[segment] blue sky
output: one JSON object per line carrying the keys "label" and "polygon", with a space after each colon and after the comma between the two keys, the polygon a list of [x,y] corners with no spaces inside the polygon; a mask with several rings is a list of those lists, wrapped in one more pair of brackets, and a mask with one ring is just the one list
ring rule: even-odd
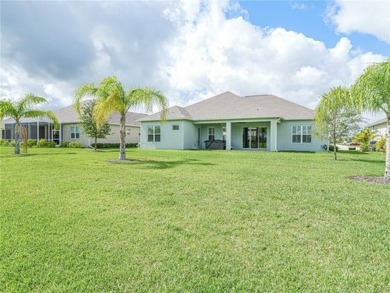
{"label": "blue sky", "polygon": [[[366,52],[370,51],[381,54],[386,56],[390,55],[390,44],[380,40],[372,35],[354,32],[350,34],[340,33],[336,32],[334,25],[328,21],[326,16],[329,6],[334,5],[332,1],[240,1],[240,5],[248,12],[248,20],[254,24],[263,27],[281,27],[298,32],[302,33],[308,37],[323,41],[329,47],[334,47],[342,35],[348,37],[355,46]],[[390,9],[389,7],[388,16],[390,19]]]}
{"label": "blue sky", "polygon": [[373,63],[385,60],[390,54],[390,0],[356,1],[345,0],[323,1],[289,1],[180,0],[176,1],[1,1],[1,29],[0,97],[16,100],[29,91],[50,99],[49,108],[54,109],[72,104],[74,90],[83,83],[98,82],[105,76],[116,75],[126,87],[151,86],[165,92],[170,105],[187,105],[229,90],[239,95],[272,94],[314,109],[323,94],[337,86],[350,86],[366,67]]}

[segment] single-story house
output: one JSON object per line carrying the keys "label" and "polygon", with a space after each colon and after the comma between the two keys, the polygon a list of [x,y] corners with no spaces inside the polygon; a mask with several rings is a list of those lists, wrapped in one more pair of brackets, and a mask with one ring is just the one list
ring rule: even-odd
{"label": "single-story house", "polygon": [[367,128],[371,129],[376,131],[376,135],[374,139],[377,140],[378,140],[382,137],[386,137],[387,121],[386,117],[375,122],[368,125],[367,124]]}
{"label": "single-story house", "polygon": [[186,107],[175,106],[168,109],[167,121],[160,121],[160,112],[141,118],[141,138],[140,147],[146,149],[217,149],[285,151],[323,151],[326,147],[327,142],[319,139],[312,135],[315,111],[311,109],[272,95],[239,96],[231,92],[226,92]]}
{"label": "single-story house", "polygon": [[[89,146],[94,143],[94,139],[89,138],[88,135],[84,134],[80,125],[80,119],[75,110],[74,105],[72,105],[53,111],[59,122],[59,128],[56,130],[51,120],[47,118],[22,118],[21,123],[26,128],[28,139],[45,139],[49,141],[53,141],[60,145],[62,142],[81,142],[84,146]],[[140,139],[140,124],[137,120],[147,115],[133,112],[128,112],[126,119],[126,143],[139,143]],[[98,143],[119,143],[120,139],[120,115],[115,113],[109,118],[108,122],[111,127],[111,133],[104,139],[98,139]],[[4,139],[10,140],[14,140],[14,134],[15,120],[11,118],[4,120]]]}

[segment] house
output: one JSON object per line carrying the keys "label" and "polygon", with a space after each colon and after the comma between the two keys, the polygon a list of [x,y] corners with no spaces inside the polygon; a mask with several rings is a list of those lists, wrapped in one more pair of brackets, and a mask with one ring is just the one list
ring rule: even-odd
{"label": "house", "polygon": [[372,129],[370,130],[375,130],[377,133],[374,139],[377,140],[378,140],[382,137],[386,137],[387,122],[387,118],[384,118],[368,125],[367,128]]}
{"label": "house", "polygon": [[[49,141],[54,141],[59,145],[63,142],[80,142],[86,146],[90,146],[94,141],[85,134],[84,134],[80,125],[80,120],[75,110],[74,105],[72,105],[53,111],[59,122],[59,126],[58,130],[54,129],[53,122],[47,118],[23,118],[21,121],[26,130],[27,135],[29,139],[45,139]],[[137,120],[147,115],[145,114],[128,112],[126,116],[126,143],[139,143],[140,137],[140,125]],[[111,125],[111,134],[104,139],[98,139],[98,143],[119,143],[120,139],[119,133],[120,125],[120,116],[118,113],[114,113],[107,122]],[[5,130],[4,132],[5,136],[4,139],[10,140],[14,140],[14,134],[15,120],[11,118],[3,121]]]}
{"label": "house", "polygon": [[233,149],[283,151],[323,151],[327,142],[318,139],[312,134],[315,111],[300,105],[272,95],[239,96],[231,92],[226,92],[186,107],[175,106],[168,109],[167,121],[160,122],[160,112],[141,118],[141,138],[140,147],[146,149],[224,149],[229,150]]}

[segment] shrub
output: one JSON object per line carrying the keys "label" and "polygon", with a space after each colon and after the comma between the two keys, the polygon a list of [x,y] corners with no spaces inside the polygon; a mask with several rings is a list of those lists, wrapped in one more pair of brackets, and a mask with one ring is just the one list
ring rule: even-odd
{"label": "shrub", "polygon": [[69,147],[69,143],[71,143],[66,141],[61,143],[60,147],[64,147],[65,148]]}
{"label": "shrub", "polygon": [[[333,145],[329,145],[329,151],[332,152],[334,151],[334,146]],[[339,150],[337,146],[336,147],[336,152]]]}
{"label": "shrub", "polygon": [[83,148],[84,146],[82,143],[78,142],[69,142],[68,145],[69,148]]}
{"label": "shrub", "polygon": [[381,139],[377,141],[375,146],[377,151],[382,152],[386,152],[386,139],[387,138],[383,137]]}
{"label": "shrub", "polygon": [[10,142],[8,140],[0,139],[0,146],[10,146]]}
{"label": "shrub", "polygon": [[369,149],[369,147],[367,143],[361,143],[360,147],[358,148],[360,148],[360,152],[367,152]]}
{"label": "shrub", "polygon": [[[34,139],[28,139],[27,144],[28,147],[36,146],[37,144],[36,140]],[[21,147],[25,146],[24,145],[24,141],[21,142]]]}
{"label": "shrub", "polygon": [[56,143],[54,142],[48,141],[44,139],[40,139],[37,143],[37,147],[44,148],[52,148],[56,146]]}
{"label": "shrub", "polygon": [[35,139],[28,139],[27,143],[28,147],[36,146],[37,142]]}
{"label": "shrub", "polygon": [[[120,144],[118,143],[97,143],[97,147],[98,149],[111,148],[119,148],[120,146]],[[126,146],[126,148],[136,148],[138,147],[138,143],[127,143]],[[95,147],[95,143],[91,144],[92,147]]]}

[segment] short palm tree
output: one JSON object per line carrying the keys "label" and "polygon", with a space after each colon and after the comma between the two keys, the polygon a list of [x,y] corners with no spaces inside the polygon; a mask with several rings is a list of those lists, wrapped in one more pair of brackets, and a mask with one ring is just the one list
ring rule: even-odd
{"label": "short palm tree", "polygon": [[14,102],[7,100],[0,100],[0,121],[5,116],[9,116],[15,120],[15,154],[20,154],[20,147],[21,125],[21,119],[23,118],[46,117],[50,118],[54,122],[55,128],[59,124],[57,119],[52,111],[48,111],[30,108],[35,105],[47,102],[45,98],[34,95],[30,93],[24,96],[21,100]]}
{"label": "short palm tree", "polygon": [[76,111],[81,115],[81,102],[84,97],[89,96],[95,97],[96,103],[93,114],[98,126],[102,126],[114,112],[118,112],[120,115],[120,149],[119,160],[126,160],[126,130],[125,132],[126,115],[130,108],[143,106],[148,109],[152,109],[154,105],[160,106],[162,108],[161,115],[161,119],[164,120],[167,112],[168,103],[166,98],[160,91],[150,88],[138,88],[125,91],[120,81],[115,76],[103,78],[97,87],[92,83],[82,85],[76,90],[74,100]]}
{"label": "short palm tree", "polygon": [[356,80],[354,85],[351,88],[351,102],[357,109],[374,113],[383,112],[386,116],[387,120],[386,141],[386,158],[384,179],[386,183],[390,183],[390,56],[386,61],[369,66],[360,77]]}

